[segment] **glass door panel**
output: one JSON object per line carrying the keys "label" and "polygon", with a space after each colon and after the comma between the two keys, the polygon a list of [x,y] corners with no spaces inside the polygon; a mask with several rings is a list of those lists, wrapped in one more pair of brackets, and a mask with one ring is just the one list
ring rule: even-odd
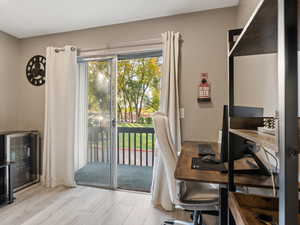
{"label": "glass door panel", "polygon": [[115,118],[115,99],[114,101],[115,96],[114,92],[115,88],[114,80],[115,74],[114,64],[115,64],[113,59],[107,59],[103,60],[94,60],[83,63],[85,63],[88,82],[88,92],[87,96],[88,100],[88,111],[87,115],[88,125],[87,161],[86,165],[77,171],[76,176],[76,180],[78,184],[114,188],[115,186],[115,171],[116,171],[114,151],[115,145],[115,128],[114,124]]}

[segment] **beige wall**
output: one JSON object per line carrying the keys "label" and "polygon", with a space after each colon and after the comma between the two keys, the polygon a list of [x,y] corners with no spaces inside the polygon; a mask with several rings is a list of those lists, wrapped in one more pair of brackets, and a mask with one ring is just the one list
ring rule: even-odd
{"label": "beige wall", "polygon": [[241,28],[244,27],[247,22],[252,14],[256,7],[262,0],[240,0],[240,1],[237,12],[237,27]]}
{"label": "beige wall", "polygon": [[19,40],[15,38],[0,31],[0,101],[1,105],[0,110],[0,130],[9,129],[14,129],[17,125],[17,96],[20,94],[18,86],[19,82],[19,73],[20,59],[19,55],[20,51],[19,47],[20,45]]}
{"label": "beige wall", "polygon": [[[226,70],[227,72],[226,58],[227,48],[226,33],[228,29],[235,28],[236,18],[236,8],[227,8],[175,16],[130,23],[110,26],[78,31],[26,39],[21,40],[21,67],[22,71],[19,84],[18,115],[18,125],[20,129],[25,128],[37,129],[42,130],[44,117],[44,87],[33,87],[27,80],[24,73],[25,66],[30,57],[36,54],[45,54],[45,50],[46,46],[62,46],[68,44],[75,45],[80,48],[96,48],[108,43],[114,43],[122,41],[131,41],[142,40],[160,37],[160,33],[170,30],[181,32],[184,42],[182,46],[181,104],[185,109],[185,117],[183,120],[183,140],[205,140],[210,141],[217,140],[218,130],[221,126],[222,110],[222,105],[226,103],[227,99]],[[197,87],[201,72],[208,72],[210,81],[212,85],[212,104],[197,104]]]}
{"label": "beige wall", "polygon": [[[277,54],[266,54],[262,55],[258,55],[238,57],[235,58],[235,105],[252,106],[263,107],[266,116],[272,116],[277,108]],[[257,6],[262,0],[240,0],[240,3],[237,9],[237,27],[244,27],[248,21]]]}
{"label": "beige wall", "polygon": [[261,55],[245,56],[235,58],[235,105],[245,106],[264,107],[264,116],[274,116],[275,111],[277,107],[277,54],[265,54]]}

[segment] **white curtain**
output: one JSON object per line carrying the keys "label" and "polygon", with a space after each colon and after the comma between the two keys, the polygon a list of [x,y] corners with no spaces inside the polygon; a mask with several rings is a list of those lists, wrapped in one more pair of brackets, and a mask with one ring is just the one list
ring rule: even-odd
{"label": "white curtain", "polygon": [[76,112],[76,82],[77,72],[76,52],[74,47],[69,46],[65,46],[64,51],[56,52],[55,47],[48,47],[46,59],[47,60],[46,79],[45,108],[45,113],[43,157],[43,166],[42,183],[48,187],[54,187],[60,185],[70,186],[75,186],[74,175],[76,167],[75,163],[77,158],[74,146],[75,142]]}
{"label": "white curtain", "polygon": [[[179,107],[180,109],[179,100],[179,56],[180,34],[178,33],[168,31],[168,32],[162,34],[163,48],[163,62],[162,71],[161,90],[160,111],[166,114],[169,118],[170,124],[171,135],[176,148],[177,152],[180,152],[181,146],[181,135],[180,120]],[[173,210],[173,205],[170,198],[164,166],[162,160],[158,154],[158,156],[155,163],[152,190],[152,201],[154,205],[160,205],[166,210]],[[160,152],[157,149],[156,152]]]}
{"label": "white curtain", "polygon": [[88,108],[88,82],[87,63],[78,63],[79,72],[76,78],[76,108],[75,131],[75,171],[83,167],[87,164],[87,150],[88,128],[88,114],[87,116]]}

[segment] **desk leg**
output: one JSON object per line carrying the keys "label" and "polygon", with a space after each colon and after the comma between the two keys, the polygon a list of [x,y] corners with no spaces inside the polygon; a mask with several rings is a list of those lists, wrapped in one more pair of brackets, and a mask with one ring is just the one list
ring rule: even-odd
{"label": "desk leg", "polygon": [[226,187],[221,187],[221,185],[220,184],[219,191],[219,224],[222,225],[227,225],[228,219],[228,191]]}
{"label": "desk leg", "polygon": [[228,191],[227,187],[220,187],[219,190],[219,224],[222,225],[235,225],[235,222],[233,217],[230,211],[228,204]]}

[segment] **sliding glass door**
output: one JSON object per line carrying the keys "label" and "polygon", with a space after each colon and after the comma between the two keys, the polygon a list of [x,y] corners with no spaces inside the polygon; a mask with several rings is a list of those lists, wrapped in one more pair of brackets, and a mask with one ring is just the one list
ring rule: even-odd
{"label": "sliding glass door", "polygon": [[[83,166],[76,172],[76,180],[78,184],[85,185],[111,188],[115,189],[118,188],[139,191],[150,192],[152,181],[152,174],[155,158],[155,133],[151,118],[153,113],[159,110],[160,94],[160,85],[161,71],[160,67],[162,63],[161,51],[156,52],[145,52],[137,54],[118,55],[118,57],[91,59],[86,59],[80,63],[80,71],[79,76],[84,78],[86,85],[86,93],[87,131],[82,133],[88,133],[87,145],[83,155],[86,160],[79,160]],[[118,115],[118,124],[115,120]]]}
{"label": "sliding glass door", "polygon": [[84,70],[80,70],[80,73],[87,73],[83,75],[87,76],[87,112],[88,136],[86,154],[86,164],[76,172],[76,180],[78,184],[103,187],[112,188],[116,188],[116,157],[115,153],[116,143],[116,112],[115,108],[116,102],[116,62],[115,58],[102,58],[100,59],[94,59],[80,62],[80,66],[85,68]]}

